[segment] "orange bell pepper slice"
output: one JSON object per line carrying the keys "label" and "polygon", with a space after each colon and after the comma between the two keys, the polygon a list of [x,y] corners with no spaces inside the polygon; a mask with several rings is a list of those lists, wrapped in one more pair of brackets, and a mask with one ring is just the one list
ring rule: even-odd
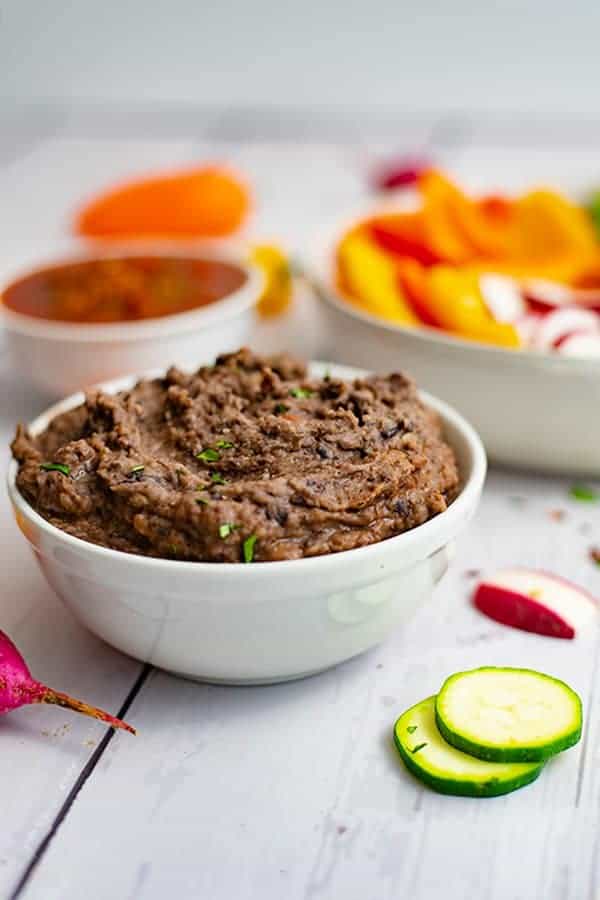
{"label": "orange bell pepper slice", "polygon": [[496,258],[506,252],[506,235],[510,206],[504,205],[502,217],[498,215],[499,205],[470,200],[464,193],[438,172],[432,170],[423,176],[420,184],[423,197],[423,214],[426,221],[425,228],[432,247],[436,249],[444,261],[459,264],[467,262],[477,257]]}
{"label": "orange bell pepper slice", "polygon": [[210,166],[130,182],[101,194],[85,206],[76,217],[75,231],[84,236],[107,239],[113,238],[124,239],[143,237],[174,238],[215,238],[230,235],[241,225],[249,211],[250,201],[248,189],[235,175],[223,168]]}
{"label": "orange bell pepper slice", "polygon": [[422,199],[423,230],[427,244],[441,261],[460,265],[466,263],[476,255],[476,251],[472,244],[456,229],[454,208],[458,191],[436,170],[431,170],[422,176],[419,183]]}
{"label": "orange bell pepper slice", "polygon": [[524,195],[515,203],[515,218],[509,233],[508,257],[533,265],[537,262],[545,264],[561,260],[581,260],[583,264],[589,262],[590,258],[598,255],[598,244],[593,227],[583,209],[573,204],[556,192],[545,190],[537,190]]}
{"label": "orange bell pepper slice", "polygon": [[419,325],[419,320],[404,297],[399,287],[396,266],[373,242],[367,234],[354,230],[346,235],[339,244],[337,252],[341,283],[350,296],[363,308],[374,315],[404,325]]}

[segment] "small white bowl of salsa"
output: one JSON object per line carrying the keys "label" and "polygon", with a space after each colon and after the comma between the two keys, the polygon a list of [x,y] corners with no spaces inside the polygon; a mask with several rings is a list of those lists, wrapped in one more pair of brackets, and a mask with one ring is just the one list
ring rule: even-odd
{"label": "small white bowl of salsa", "polygon": [[200,365],[213,359],[216,353],[232,350],[248,341],[252,331],[255,306],[263,289],[263,277],[260,271],[234,254],[211,247],[134,247],[78,249],[31,262],[26,260],[4,272],[0,294],[0,310],[7,348],[16,371],[47,395],[63,395],[115,376],[169,365]]}

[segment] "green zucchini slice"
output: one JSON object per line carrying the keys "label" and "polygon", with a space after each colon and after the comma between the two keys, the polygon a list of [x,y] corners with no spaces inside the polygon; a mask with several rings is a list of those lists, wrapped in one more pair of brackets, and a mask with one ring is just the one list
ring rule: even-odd
{"label": "green zucchini slice", "polygon": [[492,797],[508,793],[534,781],[542,770],[544,764],[518,763],[514,764],[485,762],[461,752],[445,742],[437,729],[435,719],[435,697],[431,697],[417,704],[400,716],[394,726],[394,740],[400,755],[407,768],[418,778],[439,793],[475,797]]}
{"label": "green zucchini slice", "polygon": [[458,749],[484,760],[499,762],[539,762],[577,743],[580,739],[582,727],[582,710],[580,697],[565,683],[550,676],[528,669],[485,667],[449,676],[437,696],[435,708],[437,726],[445,740]]}

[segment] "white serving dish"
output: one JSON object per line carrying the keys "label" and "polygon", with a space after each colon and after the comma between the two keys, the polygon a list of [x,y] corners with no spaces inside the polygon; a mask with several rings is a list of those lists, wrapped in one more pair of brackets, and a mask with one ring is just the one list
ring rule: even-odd
{"label": "white serving dish", "polygon": [[[7,485],[18,525],[31,546],[49,583],[79,620],[100,637],[126,653],[186,677],[217,682],[240,683],[274,682],[308,675],[344,661],[380,643],[398,625],[406,621],[417,606],[429,598],[447,563],[447,548],[468,523],[478,504],[486,471],[485,453],[476,432],[458,413],[440,401],[423,394],[424,400],[440,413],[447,438],[457,454],[464,483],[460,495],[445,512],[409,532],[368,547],[300,560],[246,564],[197,563],[147,558],[100,547],[71,536],[48,523],[22,498],[15,485],[17,463],[11,461]],[[81,403],[80,393],[52,407],[29,425],[34,434],[44,430],[54,416]],[[134,379],[127,378],[103,386],[112,392],[130,387]],[[327,366],[341,377],[353,377],[357,370]],[[314,364],[315,374],[323,374],[326,366]]]}
{"label": "white serving dish", "polygon": [[526,467],[541,472],[559,472],[577,476],[600,477],[600,361],[596,359],[577,359],[540,351],[513,351],[460,339],[428,327],[408,328],[375,317],[344,300],[334,285],[334,249],[343,232],[353,223],[347,224],[324,233],[311,257],[307,261],[307,271],[321,300],[325,334],[321,348],[322,355],[335,361],[380,370],[402,369],[414,376],[418,384],[454,406],[470,420],[481,436],[491,461],[517,467]]}
{"label": "white serving dish", "polygon": [[136,322],[85,325],[50,321],[19,314],[0,304],[0,321],[4,327],[6,345],[14,370],[48,396],[62,396],[96,383],[125,374],[167,367],[173,360],[182,366],[200,365],[213,360],[216,352],[226,352],[248,343],[253,330],[255,317],[254,308],[262,292],[264,281],[261,270],[244,262],[240,254],[210,245],[190,244],[147,244],[138,242],[128,246],[76,245],[69,243],[66,251],[37,256],[31,253],[17,264],[2,269],[2,288],[33,270],[44,266],[88,259],[150,254],[195,256],[232,262],[246,272],[247,280],[238,290],[207,306],[184,313]]}

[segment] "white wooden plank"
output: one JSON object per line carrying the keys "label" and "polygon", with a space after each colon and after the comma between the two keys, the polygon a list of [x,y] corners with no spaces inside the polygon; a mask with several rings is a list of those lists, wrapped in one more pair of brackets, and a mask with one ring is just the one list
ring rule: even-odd
{"label": "white wooden plank", "polygon": [[[5,490],[0,493],[0,546],[2,550],[2,568],[0,576],[0,627],[10,635],[23,653],[34,675],[54,687],[84,698],[113,712],[118,710],[140,670],[140,664],[117,653],[80,627],[47,586],[13,520]],[[99,723],[50,706],[24,708],[2,718],[0,725],[3,764],[0,771],[0,787],[4,824],[0,832],[0,895],[7,896],[47,832],[81,771],[108,729]],[[0,429],[0,468],[5,471],[9,460],[8,443],[12,436],[10,421],[29,416],[41,409],[45,401],[33,395],[4,369],[0,375],[2,394],[2,423]]]}
{"label": "white wooden plank", "polygon": [[[599,824],[595,724],[599,711],[598,695],[589,706],[598,637],[596,630],[569,643],[509,630],[481,616],[467,601],[473,579],[464,573],[473,568],[491,571],[508,563],[541,566],[570,577],[600,594],[600,571],[586,558],[590,535],[580,533],[584,524],[600,534],[600,509],[570,500],[567,481],[499,473],[491,477],[481,512],[460,544],[454,565],[433,599],[408,626],[378,650],[322,676],[289,685],[266,688],[232,689],[188,684],[157,672],[134,704],[133,714],[141,729],[140,741],[113,743],[50,848],[24,896],[33,900],[48,897],[49,885],[60,898],[132,896],[153,900],[175,889],[185,897],[238,898],[393,898],[406,896],[426,900],[442,890],[449,897],[489,897],[493,900],[559,900],[596,895],[593,836]],[[589,740],[550,764],[537,783],[511,796],[487,801],[440,797],[422,788],[403,769],[390,742],[393,719],[410,704],[435,691],[448,672],[483,664],[526,665],[565,677],[584,697]],[[560,523],[548,514],[557,508],[567,513]]]}

